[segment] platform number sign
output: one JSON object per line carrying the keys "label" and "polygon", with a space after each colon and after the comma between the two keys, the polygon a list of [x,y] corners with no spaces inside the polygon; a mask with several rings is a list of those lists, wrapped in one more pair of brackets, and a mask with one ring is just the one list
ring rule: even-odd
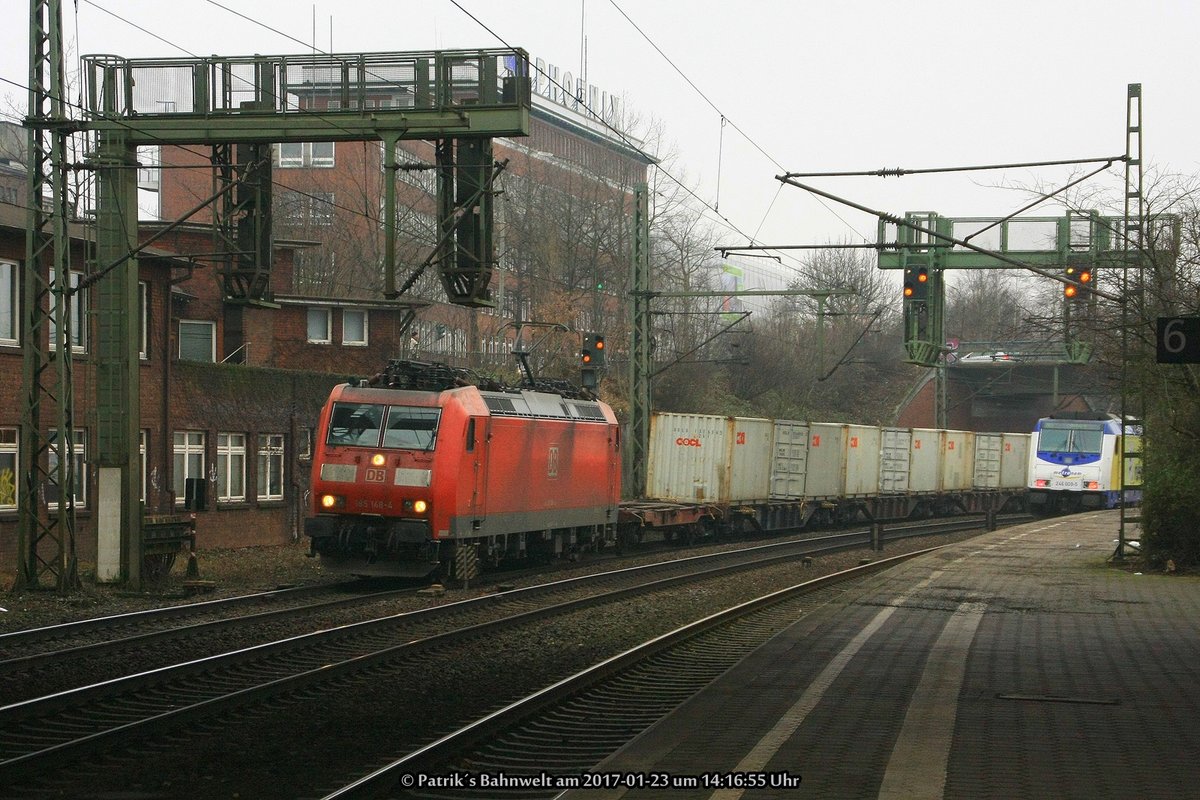
{"label": "platform number sign", "polygon": [[1179,317],[1157,317],[1156,356],[1157,363],[1179,364],[1184,363],[1200,363],[1200,316],[1183,316]]}

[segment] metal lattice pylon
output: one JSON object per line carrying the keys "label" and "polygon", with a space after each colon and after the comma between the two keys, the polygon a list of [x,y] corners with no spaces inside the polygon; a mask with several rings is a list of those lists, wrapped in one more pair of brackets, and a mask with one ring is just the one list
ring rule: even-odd
{"label": "metal lattice pylon", "polygon": [[[1144,434],[1145,400],[1143,381],[1130,381],[1131,348],[1136,340],[1131,334],[1130,326],[1142,324],[1146,306],[1143,264],[1146,241],[1146,219],[1143,188],[1142,117],[1141,84],[1129,84],[1127,94],[1124,216],[1122,233],[1121,308],[1121,350],[1122,354],[1121,409],[1123,433],[1136,429]],[[1122,436],[1121,493],[1119,533],[1114,560],[1123,560],[1127,552],[1129,528],[1141,522],[1140,512],[1131,512],[1125,501],[1127,488],[1141,485],[1141,475],[1132,475],[1130,459],[1141,457],[1140,447],[1135,454],[1128,446],[1129,438]]]}
{"label": "metal lattice pylon", "polygon": [[29,64],[27,242],[22,284],[23,411],[19,452],[20,466],[17,587],[38,587],[47,575],[61,592],[78,585],[75,545],[75,439],[72,418],[72,344],[65,160],[69,121],[66,112],[60,1],[56,0],[31,0]]}

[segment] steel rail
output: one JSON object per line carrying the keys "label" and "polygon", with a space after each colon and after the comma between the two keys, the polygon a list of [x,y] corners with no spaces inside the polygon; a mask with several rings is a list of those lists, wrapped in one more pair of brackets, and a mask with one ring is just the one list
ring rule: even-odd
{"label": "steel rail", "polygon": [[577,693],[613,678],[636,664],[657,656],[692,639],[760,610],[838,583],[877,572],[912,558],[941,549],[934,547],[865,564],[798,584],[760,597],[676,629],[579,672],[492,713],[355,781],[324,796],[321,800],[348,800],[352,798],[377,797],[401,789],[400,779],[402,775],[433,774],[439,766],[522,721],[533,717]]}
{"label": "steel rail", "polygon": [[[821,538],[796,540],[630,568],[519,589],[303,635],[133,675],[0,707],[0,721],[10,723],[26,721],[43,744],[0,762],[0,777],[11,779],[45,768],[50,761],[77,758],[106,748],[132,735],[143,736],[179,725],[195,717],[292,692],[408,656],[536,620],[716,576],[866,544],[866,532],[850,532]],[[400,642],[346,656],[335,652],[345,638],[387,626],[401,629],[409,622],[442,616],[471,607],[484,607],[506,600],[521,600],[554,590],[629,577],[639,578],[655,570],[676,569],[682,565],[700,569],[537,608],[415,639],[402,630],[392,633]],[[86,703],[102,706],[104,718],[113,722],[110,727],[54,738],[54,732],[44,730],[46,714],[69,712],[74,732],[86,726]],[[253,677],[230,689],[227,684],[214,690],[187,681],[203,675],[208,683],[223,680],[216,670],[229,672],[245,664],[253,665]],[[294,655],[316,665],[300,669],[291,664],[264,679],[268,659]],[[120,700],[125,697],[141,719],[121,719]],[[754,557],[716,566],[705,564],[749,554]],[[10,740],[21,733],[9,730],[6,736]],[[327,650],[313,653],[319,644]],[[824,541],[825,547],[811,546]]]}

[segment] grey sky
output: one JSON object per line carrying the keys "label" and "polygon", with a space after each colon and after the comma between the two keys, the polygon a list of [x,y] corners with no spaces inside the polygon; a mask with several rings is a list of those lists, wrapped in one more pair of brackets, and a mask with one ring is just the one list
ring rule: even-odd
{"label": "grey sky", "polygon": [[[1039,161],[1123,154],[1126,85],[1143,83],[1146,157],[1154,168],[1189,174],[1200,171],[1192,141],[1197,125],[1191,50],[1200,22],[1200,5],[1180,0],[1142,2],[1035,0],[917,2],[770,0],[633,2],[629,0],[485,0],[356,1],[219,0],[228,7],[310,45],[341,52],[515,46],[578,77],[585,38],[587,80],[660,123],[679,158],[669,168],[733,226],[725,240],[735,246],[756,233],[762,244],[874,239],[874,219],[775,182],[779,171],[847,170]],[[309,49],[206,0],[81,0],[64,3],[65,26],[72,53],[107,53],[133,57],[203,54],[289,53]],[[888,212],[931,209],[952,216],[996,216],[1012,212],[1028,199],[1011,186],[1062,182],[1068,168],[931,177],[814,179],[827,190]],[[13,13],[0,36],[0,78],[27,83],[27,2],[6,0]],[[25,94],[5,82],[0,95],[23,107]],[[1114,167],[1109,178],[1092,185],[1119,186],[1121,171]],[[133,21],[154,37],[105,12]]]}

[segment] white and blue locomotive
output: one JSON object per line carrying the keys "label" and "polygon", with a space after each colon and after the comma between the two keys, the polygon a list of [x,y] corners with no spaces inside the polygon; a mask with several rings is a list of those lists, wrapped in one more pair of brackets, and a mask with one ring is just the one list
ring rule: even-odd
{"label": "white and blue locomotive", "polygon": [[1140,428],[1123,424],[1118,416],[1083,413],[1063,413],[1040,419],[1035,427],[1030,449],[1028,500],[1030,510],[1036,513],[1068,513],[1086,509],[1109,508],[1140,502],[1142,478],[1142,441]]}

